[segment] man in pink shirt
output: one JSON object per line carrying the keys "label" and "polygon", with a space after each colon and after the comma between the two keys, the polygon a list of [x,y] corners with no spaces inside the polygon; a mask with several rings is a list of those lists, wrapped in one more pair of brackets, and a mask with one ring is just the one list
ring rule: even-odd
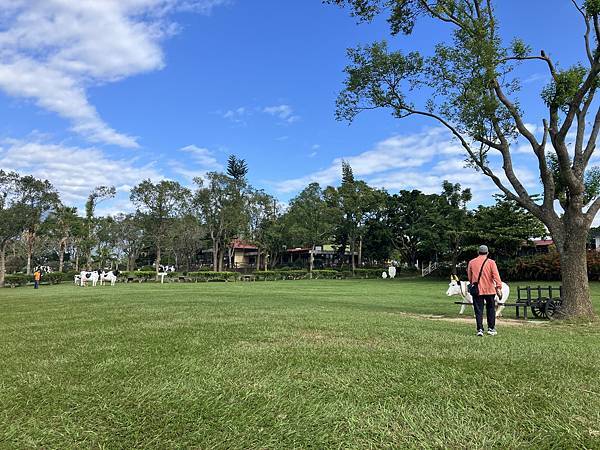
{"label": "man in pink shirt", "polygon": [[502,284],[495,261],[489,259],[488,246],[482,245],[479,248],[479,256],[473,259],[469,262],[467,271],[468,279],[471,284],[478,283],[479,295],[473,297],[473,306],[475,311],[477,331],[477,336],[483,336],[483,309],[485,301],[488,329],[488,334],[493,336],[497,334],[495,327],[495,295],[501,290]]}

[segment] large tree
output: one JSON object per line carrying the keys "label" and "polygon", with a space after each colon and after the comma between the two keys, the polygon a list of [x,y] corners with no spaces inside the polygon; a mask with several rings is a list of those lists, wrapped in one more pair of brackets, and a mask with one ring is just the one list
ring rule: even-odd
{"label": "large tree", "polygon": [[81,220],[77,213],[77,208],[67,206],[60,204],[56,208],[49,216],[46,222],[49,237],[54,241],[57,255],[59,260],[58,271],[63,273],[64,263],[64,256],[77,233],[79,224]]}
{"label": "large tree", "polygon": [[204,178],[199,177],[194,180],[197,185],[197,189],[194,196],[194,205],[201,221],[204,226],[212,242],[213,270],[222,271],[225,252],[228,251],[228,260],[231,266],[231,246],[232,240],[240,235],[248,226],[249,221],[247,203],[248,195],[248,184],[243,176],[237,178],[220,172],[208,172]]}
{"label": "large tree", "polygon": [[338,242],[347,241],[350,250],[352,271],[356,269],[356,263],[362,266],[362,245],[367,223],[385,204],[386,194],[370,187],[367,183],[361,180],[356,180],[350,164],[344,161],[342,165],[342,183],[335,191],[330,189],[326,191],[327,201],[331,207],[338,209],[338,222],[337,226]]}
{"label": "large tree", "polygon": [[542,223],[534,216],[515,202],[502,196],[496,196],[496,204],[492,206],[479,206],[474,212],[471,230],[470,229],[472,246],[473,247],[482,242],[487,243],[494,255],[501,259],[506,259],[516,257],[519,251],[528,241],[545,236],[546,230]]}
{"label": "large tree", "polygon": [[175,219],[182,216],[188,210],[191,192],[175,181],[165,180],[155,183],[150,180],[144,180],[132,189],[130,197],[132,202],[138,209],[145,231],[155,248],[156,254],[155,267],[158,279],[159,268],[161,261],[161,253],[167,242],[169,235],[169,228]]}
{"label": "large tree", "polygon": [[[594,152],[600,127],[600,107],[594,102],[600,71],[600,0],[572,0],[574,14],[580,15],[582,20],[582,52],[585,62],[568,68],[560,68],[545,50],[534,54],[522,40],[516,39],[507,45],[502,39],[494,7],[506,3],[489,0],[327,0],[331,3],[349,6],[360,19],[369,20],[381,13],[387,13],[392,34],[410,35],[420,18],[428,18],[452,29],[452,40],[438,44],[431,56],[425,57],[417,52],[390,51],[385,43],[349,50],[350,64],[346,70],[348,76],[345,87],[338,99],[338,118],[351,120],[362,110],[388,107],[396,118],[420,116],[432,119],[443,125],[462,146],[472,166],[493,181],[503,194],[529,211],[547,226],[560,254],[564,298],[559,312],[563,317],[580,318],[595,317],[589,293],[586,258],[586,239],[588,231],[600,207],[598,191],[589,191],[588,166]],[[533,118],[525,115],[517,96],[520,85],[515,69],[519,63],[544,64],[552,81],[540,93],[548,115],[541,122],[542,133],[536,134],[527,125]],[[536,160],[544,194],[539,201],[520,179],[513,163],[515,143],[519,137],[527,142]],[[421,105],[414,103],[420,89],[430,98]],[[575,135],[573,148],[569,149],[568,137]],[[549,155],[555,155],[556,168],[549,161]],[[580,33],[571,29],[560,33]],[[496,155],[502,162],[496,163]]]}
{"label": "large tree", "polygon": [[470,221],[471,215],[467,209],[467,204],[472,198],[472,194],[469,188],[463,189],[459,183],[454,184],[446,180],[442,184],[442,192],[440,198],[440,209],[443,219],[443,232],[441,237],[446,245],[445,250],[450,261],[453,275],[457,273],[456,269],[460,255],[463,252],[470,229]]}
{"label": "large tree", "polygon": [[18,174],[13,172],[8,173],[0,169],[0,287],[4,285],[5,274],[6,270],[6,250],[9,244],[15,240],[21,233],[25,227],[26,223],[25,209],[23,204],[19,203],[16,194],[18,182],[20,178]]}
{"label": "large tree", "polygon": [[433,259],[442,249],[442,237],[445,226],[445,221],[440,204],[440,197],[436,195],[428,195],[416,190],[409,191],[403,189],[397,194],[390,196],[388,202],[387,225],[393,245],[400,253],[404,261],[412,267],[425,258]]}
{"label": "large tree", "polygon": [[143,221],[139,214],[131,214],[119,214],[115,216],[115,220],[117,229],[118,239],[117,245],[119,250],[126,260],[126,271],[132,271],[136,269],[136,261],[138,256],[144,245],[144,237]]}
{"label": "large tree", "polygon": [[290,201],[290,205],[286,215],[286,221],[289,225],[288,231],[291,239],[291,244],[309,248],[309,276],[312,277],[312,273],[314,266],[314,252],[317,245],[327,244],[333,235],[333,220],[334,215],[331,210],[325,199],[323,191],[318,183],[311,183],[294,198]]}
{"label": "large tree", "polygon": [[86,227],[85,232],[85,236],[80,240],[79,249],[86,259],[87,270],[91,270],[92,260],[92,254],[93,250],[98,244],[96,233],[99,219],[95,217],[96,208],[98,204],[105,200],[113,198],[116,194],[116,188],[113,186],[97,186],[89,195],[85,205],[85,223]]}
{"label": "large tree", "polygon": [[18,201],[23,207],[23,216],[25,223],[23,234],[27,257],[26,273],[31,275],[31,268],[33,255],[40,227],[42,223],[50,212],[60,204],[58,195],[51,183],[47,180],[41,180],[37,179],[32,176],[27,175],[19,178],[16,184],[16,193],[19,198]]}

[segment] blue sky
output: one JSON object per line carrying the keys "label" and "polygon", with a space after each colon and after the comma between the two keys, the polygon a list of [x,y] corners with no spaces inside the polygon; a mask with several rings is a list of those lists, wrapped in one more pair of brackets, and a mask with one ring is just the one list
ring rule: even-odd
{"label": "blue sky", "polygon": [[[349,160],[357,175],[372,184],[390,190],[419,188],[427,192],[438,192],[443,179],[459,182],[477,192],[473,203],[489,203],[495,187],[481,176],[463,167],[463,154],[448,134],[432,122],[419,119],[395,120],[385,111],[364,113],[351,125],[334,120],[335,99],[342,86],[347,48],[387,38],[392,47],[429,53],[435,43],[447,37],[449,29],[429,21],[421,22],[412,37],[390,37],[384,20],[358,26],[348,11],[313,0],[44,0],[0,0],[0,167],[51,179],[69,204],[81,205],[92,188],[103,183],[118,186],[118,198],[102,205],[102,212],[130,211],[128,188],[145,178],[171,178],[190,186],[191,178],[211,170],[220,170],[230,152],[248,160],[250,181],[286,202],[311,180],[331,185],[338,182],[341,158]],[[583,59],[581,18],[568,0],[497,1],[505,39],[520,35],[536,52],[543,48],[564,67]],[[548,79],[544,66],[535,62],[519,69],[525,84],[520,99],[532,127],[539,126],[545,113],[538,94]],[[522,177],[533,193],[539,191],[534,164],[525,148],[516,155]]]}

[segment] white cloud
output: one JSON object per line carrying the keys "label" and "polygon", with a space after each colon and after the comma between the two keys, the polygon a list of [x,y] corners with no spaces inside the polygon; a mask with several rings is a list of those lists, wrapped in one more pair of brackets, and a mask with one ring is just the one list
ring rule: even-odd
{"label": "white cloud", "polygon": [[179,160],[174,160],[167,162],[173,171],[173,172],[184,177],[189,181],[196,177],[201,177],[210,171],[219,171],[223,169],[223,165],[216,159],[213,152],[206,148],[201,148],[194,145],[189,145],[180,149],[181,152],[189,154],[193,164],[187,164]]}
{"label": "white cloud", "polygon": [[267,114],[277,117],[283,121],[290,124],[295,122],[299,120],[301,116],[295,115],[293,109],[290,105],[284,104],[279,105],[267,106],[262,111]]}
{"label": "white cloud", "polygon": [[136,138],[116,131],[105,122],[88,99],[87,88],[122,79],[134,75],[160,69],[164,66],[164,57],[160,44],[162,39],[174,33],[177,28],[166,16],[178,10],[187,10],[208,13],[212,7],[225,3],[226,0],[85,0],[78,1],[58,0],[0,0],[0,88],[10,95],[32,100],[40,107],[53,112],[69,120],[74,131],[87,137],[90,141],[128,147],[139,147]]}
{"label": "white cloud", "polygon": [[335,159],[329,167],[306,176],[274,183],[275,189],[281,192],[292,192],[301,189],[311,182],[317,182],[323,185],[331,184],[340,179],[342,159],[346,161],[352,166],[354,174],[360,177],[366,177],[400,168],[417,168],[433,160],[436,155],[458,155],[462,153],[459,145],[452,141],[450,137],[441,128],[431,128],[424,132],[410,135],[396,135],[375,144],[374,148],[354,156],[346,156]]}
{"label": "white cloud", "polygon": [[[444,179],[472,189],[474,196],[473,202],[485,203],[490,201],[491,195],[499,191],[489,178],[469,167],[465,167],[464,152],[445,130],[440,128],[431,128],[421,133],[393,136],[377,143],[371,149],[356,155],[340,157],[333,160],[330,166],[305,176],[272,183],[274,189],[282,193],[292,193],[302,189],[311,182],[317,182],[322,185],[337,184],[341,177],[341,164],[343,159],[352,165],[354,174],[363,179],[373,186],[392,190],[409,189],[418,189],[428,193],[439,193]],[[536,194],[539,184],[537,177],[528,168],[524,167],[516,171],[524,185]],[[492,164],[497,174],[505,181],[499,161],[492,159]]]}
{"label": "white cloud", "polygon": [[41,179],[48,179],[59,190],[61,197],[66,203],[81,205],[96,186],[103,185],[115,185],[120,192],[128,192],[132,186],[147,178],[158,180],[164,177],[154,168],[152,162],[137,166],[136,159],[114,159],[98,148],[87,148],[71,147],[58,144],[47,144],[39,142],[30,142],[13,139],[3,141],[0,151],[0,166],[8,170],[15,170],[22,174],[29,174]]}

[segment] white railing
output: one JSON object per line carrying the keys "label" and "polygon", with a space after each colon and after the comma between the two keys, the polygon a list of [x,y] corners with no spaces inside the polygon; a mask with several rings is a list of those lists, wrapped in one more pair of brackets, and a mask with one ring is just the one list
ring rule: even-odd
{"label": "white railing", "polygon": [[424,277],[430,274],[438,268],[438,263],[436,262],[430,262],[428,266],[426,266],[421,269],[422,273],[422,277]]}

